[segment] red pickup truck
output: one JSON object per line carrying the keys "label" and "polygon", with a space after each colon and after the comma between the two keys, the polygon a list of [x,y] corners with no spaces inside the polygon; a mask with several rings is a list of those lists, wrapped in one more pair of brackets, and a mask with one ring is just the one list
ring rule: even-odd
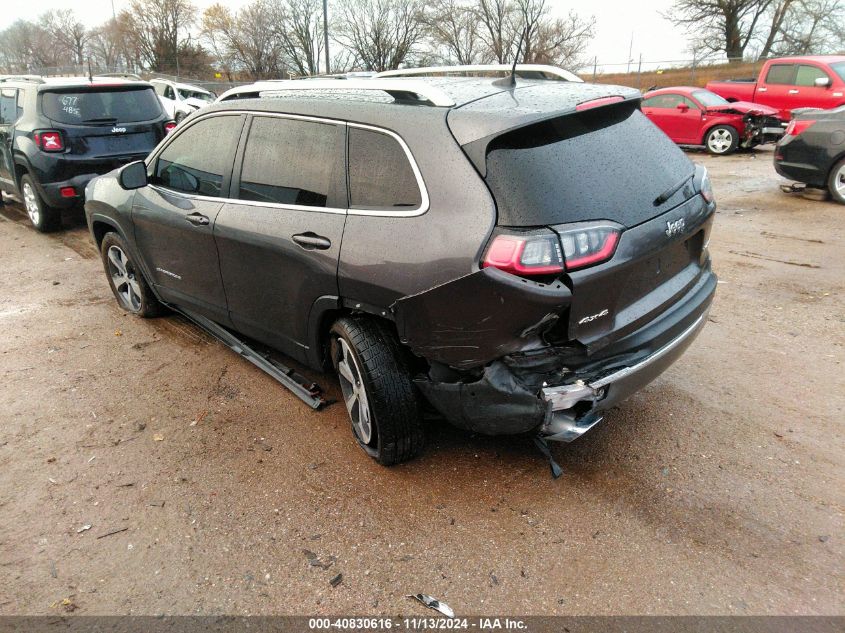
{"label": "red pickup truck", "polygon": [[732,102],[739,101],[757,103],[778,109],[781,121],[789,121],[793,109],[808,107],[831,109],[845,104],[845,56],[807,56],[772,59],[765,62],[757,80],[734,80],[709,82],[706,88]]}

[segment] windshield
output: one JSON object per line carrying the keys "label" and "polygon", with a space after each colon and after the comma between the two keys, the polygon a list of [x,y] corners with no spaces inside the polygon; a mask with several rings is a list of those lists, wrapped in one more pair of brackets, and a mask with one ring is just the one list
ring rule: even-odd
{"label": "windshield", "polygon": [[838,62],[830,64],[831,69],[838,75],[841,80],[845,81],[845,61],[841,62]]}
{"label": "windshield", "polygon": [[202,101],[210,103],[214,101],[214,96],[208,93],[204,92],[185,89],[178,89],[178,93],[182,99],[194,98]]}
{"label": "windshield", "polygon": [[699,90],[693,92],[692,95],[695,99],[705,107],[726,105],[730,103],[726,99],[714,93],[707,90]]}
{"label": "windshield", "polygon": [[162,114],[161,106],[152,88],[133,88],[116,90],[103,88],[95,89],[90,90],[51,92],[44,92],[42,99],[43,110],[46,116],[54,121],[67,124],[106,123],[130,123],[155,119]]}

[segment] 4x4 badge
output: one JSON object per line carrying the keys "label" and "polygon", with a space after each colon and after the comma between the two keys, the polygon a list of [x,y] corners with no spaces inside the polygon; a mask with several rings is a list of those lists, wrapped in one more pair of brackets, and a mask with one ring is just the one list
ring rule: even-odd
{"label": "4x4 badge", "polygon": [[667,228],[665,232],[668,238],[678,234],[683,232],[685,227],[685,219],[681,218],[673,222],[667,220]]}

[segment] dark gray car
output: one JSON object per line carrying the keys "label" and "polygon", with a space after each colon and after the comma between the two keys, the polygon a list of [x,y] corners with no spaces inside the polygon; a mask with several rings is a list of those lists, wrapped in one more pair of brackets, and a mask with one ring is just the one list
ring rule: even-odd
{"label": "dark gray car", "polygon": [[707,176],[640,113],[640,93],[626,88],[560,82],[520,81],[514,86],[487,79],[379,80],[280,83],[260,98],[222,102],[189,117],[148,159],[91,181],[85,211],[115,294],[124,309],[149,317],[168,305],[227,336],[256,340],[316,369],[336,368],[357,443],[381,464],[393,464],[412,457],[423,447],[423,411],[427,406],[462,428],[489,434],[534,433],[549,439],[571,441],[596,424],[604,411],[656,377],[683,352],[703,326],[716,286],[707,247],[715,206]]}

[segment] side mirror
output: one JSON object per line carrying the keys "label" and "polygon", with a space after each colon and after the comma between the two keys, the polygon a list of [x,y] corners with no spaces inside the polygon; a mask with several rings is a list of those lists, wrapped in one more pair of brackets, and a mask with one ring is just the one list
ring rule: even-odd
{"label": "side mirror", "polygon": [[690,109],[688,105],[685,103],[680,103],[675,107],[682,112],[686,112]]}
{"label": "side mirror", "polygon": [[814,82],[815,87],[826,88],[831,85],[831,81],[829,77],[821,77],[815,79]]}
{"label": "side mirror", "polygon": [[147,172],[147,166],[143,160],[139,160],[128,164],[121,168],[118,177],[119,183],[122,188],[128,190],[134,190],[148,185]]}

